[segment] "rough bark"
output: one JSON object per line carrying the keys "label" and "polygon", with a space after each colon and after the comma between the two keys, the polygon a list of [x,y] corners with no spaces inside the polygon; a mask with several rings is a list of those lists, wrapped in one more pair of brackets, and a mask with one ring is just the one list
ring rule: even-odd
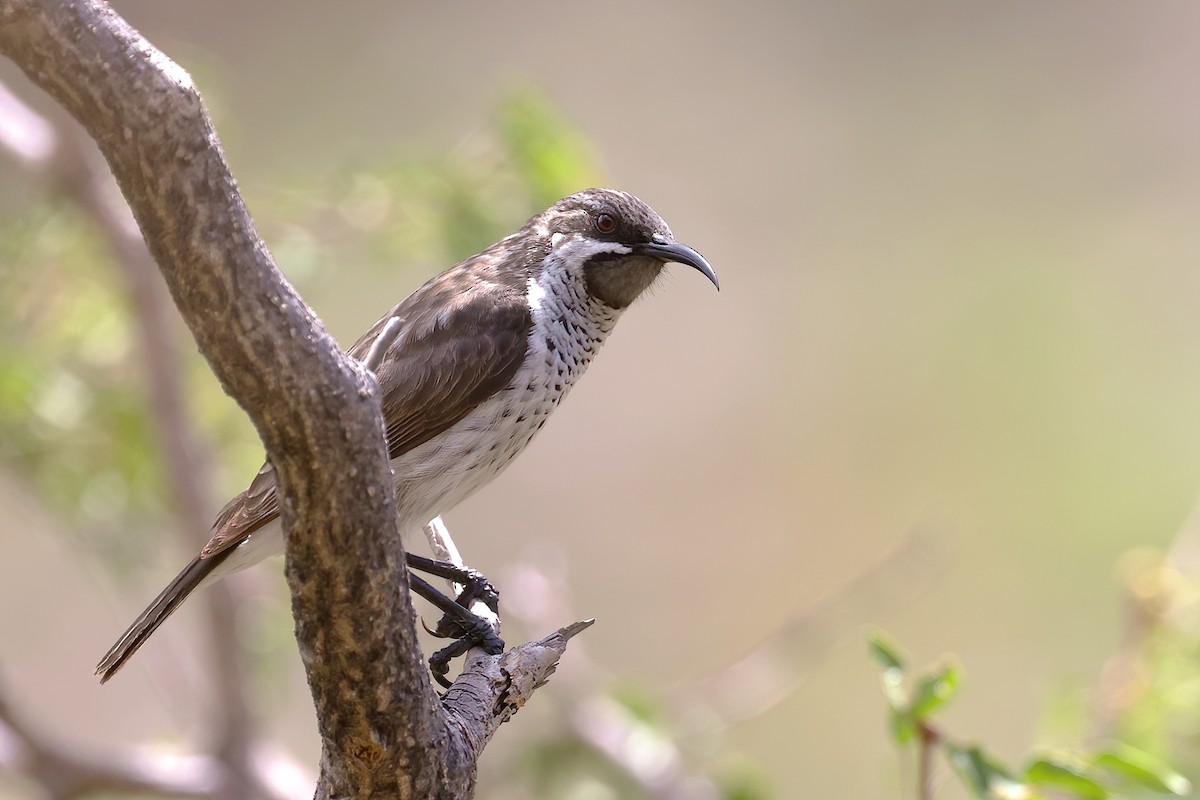
{"label": "rough bark", "polygon": [[491,734],[548,677],[577,625],[496,658],[473,652],[463,677],[442,703],[432,690],[416,635],[386,453],[377,387],[370,373],[340,352],[315,316],[278,271],[239,194],[198,91],[188,75],[99,0],[0,0],[0,50],[83,125],[108,161],[179,310],[221,384],[251,417],[278,474],[296,637],[313,696],[323,747],[318,797],[372,796],[461,798],[473,793],[476,758]]}

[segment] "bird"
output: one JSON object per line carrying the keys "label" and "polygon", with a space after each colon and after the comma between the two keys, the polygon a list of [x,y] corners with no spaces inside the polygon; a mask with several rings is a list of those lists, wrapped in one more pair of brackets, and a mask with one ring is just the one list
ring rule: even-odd
{"label": "bird", "polygon": [[[590,189],[566,196],[527,221],[520,229],[430,280],[387,313],[347,351],[361,361],[392,318],[403,320],[400,330],[379,361],[376,372],[395,487],[398,527],[406,535],[445,513],[495,478],[523,451],[584,372],[624,312],[653,285],[669,261],[699,270],[719,291],[718,275],[697,250],[676,241],[668,225],[649,205],[630,193],[612,189]],[[285,550],[275,473],[267,463],[245,491],[233,498],[214,518],[211,539],[128,628],[96,666],[102,684],[110,679],[194,590]]]}

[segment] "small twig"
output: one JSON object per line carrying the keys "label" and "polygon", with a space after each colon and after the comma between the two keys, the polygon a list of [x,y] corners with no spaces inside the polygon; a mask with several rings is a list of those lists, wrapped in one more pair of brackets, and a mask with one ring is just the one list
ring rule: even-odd
{"label": "small twig", "polygon": [[933,767],[933,757],[935,750],[940,743],[941,737],[937,730],[926,722],[921,722],[917,732],[917,787],[919,800],[933,800],[934,794]]}
{"label": "small twig", "polygon": [[[442,518],[438,516],[433,519],[425,526],[424,530],[434,558],[454,564],[459,567],[465,567],[465,563]],[[464,588],[461,584],[451,581],[447,581],[452,593],[457,596]]]}

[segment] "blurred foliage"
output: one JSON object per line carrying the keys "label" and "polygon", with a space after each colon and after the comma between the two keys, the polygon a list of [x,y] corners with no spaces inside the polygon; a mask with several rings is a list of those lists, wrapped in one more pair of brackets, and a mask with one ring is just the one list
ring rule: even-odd
{"label": "blurred foliage", "polygon": [[[126,305],[108,267],[99,237],[75,208],[50,198],[25,207],[18,216],[0,221],[0,318],[0,458],[14,472],[25,477],[49,507],[66,516],[72,529],[107,533],[111,542],[120,539],[116,534],[142,516],[159,517],[164,513],[164,486]],[[132,540],[123,555],[132,559]],[[95,540],[81,535],[80,545]]]}
{"label": "blurred foliage", "polygon": [[1200,777],[1200,581],[1194,568],[1198,531],[1187,529],[1168,554],[1149,548],[1133,550],[1123,557],[1118,570],[1125,593],[1126,633],[1122,647],[1104,670],[1104,724],[1123,740],[1142,750],[1165,756],[1194,780]]}
{"label": "blurred foliage", "polygon": [[[1014,768],[982,744],[959,741],[947,734],[936,717],[955,699],[961,682],[962,670],[950,659],[911,677],[906,660],[894,643],[879,633],[867,641],[871,656],[881,668],[881,681],[887,704],[891,738],[905,753],[910,751],[917,764],[915,798],[930,800],[936,784],[929,772],[933,752],[940,752],[956,777],[971,796],[983,800],[1050,800],[1054,798],[1082,798],[1086,800],[1188,795],[1193,783],[1166,763],[1157,753],[1135,745],[1125,731],[1130,719],[1116,719],[1114,729],[1099,738],[1100,744],[1033,751],[1024,760],[1024,767]],[[1134,717],[1155,692],[1148,692],[1128,709]],[[1195,636],[1175,629],[1168,638],[1191,641],[1190,647],[1195,648]],[[1200,667],[1192,660],[1193,680],[1200,679]],[[1189,711],[1194,718],[1200,706],[1192,704]],[[1122,692],[1129,687],[1107,687]],[[1176,703],[1171,708],[1183,711]]]}
{"label": "blurred foliage", "polygon": [[247,187],[279,263],[294,280],[337,278],[335,266],[349,263],[390,271],[420,263],[424,272],[442,268],[480,250],[516,229],[522,222],[563,195],[602,183],[602,173],[587,141],[542,93],[530,87],[516,90],[498,108],[492,126],[462,141],[450,153],[414,154],[408,149],[366,164],[340,165],[326,174],[305,172],[269,194],[255,196],[254,187]]}

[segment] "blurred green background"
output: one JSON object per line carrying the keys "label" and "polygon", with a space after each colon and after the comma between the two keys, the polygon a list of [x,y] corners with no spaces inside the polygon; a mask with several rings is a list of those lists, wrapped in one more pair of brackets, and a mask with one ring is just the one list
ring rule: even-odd
{"label": "blurred green background", "polygon": [[[603,682],[688,706],[689,689],[840,592],[918,529],[949,565],[895,578],[902,587],[882,603],[864,597],[824,627],[841,646],[819,648],[793,693],[722,732],[703,770],[744,770],[774,797],[898,797],[911,789],[888,741],[876,671],[861,642],[869,625],[883,625],[921,662],[953,650],[967,668],[963,691],[945,725],[1016,760],[1033,745],[1088,733],[1101,668],[1123,635],[1117,564],[1131,548],[1170,546],[1191,512],[1200,486],[1200,7],[1189,3],[1039,2],[554,3],[208,3],[114,2],[119,12],[192,73],[209,104],[242,191],[280,265],[344,345],[424,279],[511,229],[558,194],[598,182],[636,192],[721,273],[721,294],[680,267],[631,312],[553,423],[511,471],[447,517],[469,562],[499,581],[523,558],[565,576],[570,607],[548,613],[554,624],[597,616],[583,643]],[[163,485],[135,388],[141,379],[120,292],[72,210],[50,197],[37,177],[0,158],[1,455],[0,663],[27,711],[89,743],[201,738],[205,681],[197,609],[184,609],[110,686],[98,687],[90,668],[123,627],[191,554],[163,529]],[[249,578],[260,617],[249,624],[263,724],[309,765],[318,747],[277,563]],[[216,443],[221,490],[237,492],[253,474],[262,449],[199,363],[188,374],[195,425]],[[533,705],[499,733],[483,764],[496,775],[547,721]],[[4,61],[0,79],[45,113],[53,108]],[[1181,728],[1196,736],[1200,712]]]}

